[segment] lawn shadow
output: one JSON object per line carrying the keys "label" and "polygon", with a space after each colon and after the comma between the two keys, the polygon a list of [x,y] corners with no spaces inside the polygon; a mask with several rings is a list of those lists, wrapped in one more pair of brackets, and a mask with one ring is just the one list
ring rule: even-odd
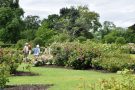
{"label": "lawn shadow", "polygon": [[37,73],[29,72],[21,71],[17,71],[11,76],[39,76],[39,74]]}
{"label": "lawn shadow", "polygon": [[38,86],[38,84],[36,85],[32,84],[34,85],[9,85],[5,88],[1,90],[49,90],[47,89],[51,87],[55,85],[52,84],[48,84],[44,85],[39,84]]}

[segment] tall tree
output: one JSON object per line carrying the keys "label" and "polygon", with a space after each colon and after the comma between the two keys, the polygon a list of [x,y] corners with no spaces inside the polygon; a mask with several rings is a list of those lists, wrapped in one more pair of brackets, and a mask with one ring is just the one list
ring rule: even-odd
{"label": "tall tree", "polygon": [[132,31],[134,34],[135,32],[135,24],[132,25],[127,28]]}
{"label": "tall tree", "polygon": [[95,12],[90,11],[87,6],[82,6],[84,7],[80,6],[78,8],[80,16],[79,15],[79,19],[78,17],[76,21],[76,26],[78,27],[77,31],[76,29],[73,34],[77,34],[77,35],[86,37],[87,38],[93,38],[92,33],[90,32],[94,32],[98,30],[99,28],[100,26],[101,28],[101,25],[99,21],[99,14]]}
{"label": "tall tree", "polygon": [[63,30],[67,30],[67,32],[68,32],[70,36],[75,37],[83,36],[87,38],[93,38],[93,36],[91,32],[89,31],[92,30],[94,32],[98,30],[99,27],[101,27],[101,25],[99,21],[99,15],[95,12],[90,11],[87,6],[80,6],[77,8],[73,7],[69,8],[62,8],[60,11],[60,18],[59,23],[62,29]]}
{"label": "tall tree", "polygon": [[[98,30],[101,25],[99,21],[99,14],[98,14],[95,12],[90,11],[87,6],[83,6],[82,8],[81,6],[76,8],[77,7],[64,8],[60,9],[60,15],[52,14],[54,15],[49,15],[47,19],[44,19],[41,25],[42,28],[38,28],[40,29],[36,32],[38,33],[37,36],[38,36],[39,34],[40,38],[44,38],[42,37],[49,33],[46,33],[44,32],[49,32],[50,35],[52,32],[53,34],[52,30],[57,32],[56,33],[51,35],[55,35],[57,33],[68,34],[67,36],[71,36],[70,37],[72,41],[75,38],[79,38],[77,37],[83,36],[85,38],[89,39],[93,38],[93,35],[90,30],[92,30],[94,32]],[[40,31],[40,35],[39,33]]]}
{"label": "tall tree", "polygon": [[27,39],[29,41],[34,39],[35,38],[35,34],[39,27],[40,27],[41,21],[39,17],[40,16],[36,16],[28,15],[28,16],[24,18],[23,23],[24,21],[24,29],[25,30],[21,31],[21,39]]}
{"label": "tall tree", "polygon": [[29,15],[24,19],[25,29],[25,30],[34,29],[32,30],[37,30],[39,28],[41,21],[39,17],[40,16],[35,16]]}
{"label": "tall tree", "polygon": [[43,23],[46,27],[47,28],[52,29],[56,28],[55,29],[57,28],[57,23],[59,19],[59,15],[55,14],[51,14],[53,15],[49,15],[47,19],[42,20],[42,25]]}
{"label": "tall tree", "polygon": [[22,28],[22,21],[21,17],[22,17],[24,12],[23,12],[22,8],[20,8],[19,4],[19,0],[1,0],[0,3],[0,32],[2,32],[0,35],[0,40],[1,40],[7,43],[16,43],[20,38],[20,32]]}
{"label": "tall tree", "polygon": [[116,25],[112,22],[108,21],[104,21],[102,27],[101,31],[100,29],[102,39],[105,38],[103,37],[112,31],[112,30],[116,29]]}
{"label": "tall tree", "polygon": [[134,24],[130,26],[129,26],[125,34],[125,36],[126,42],[131,43],[135,43],[135,24]]}

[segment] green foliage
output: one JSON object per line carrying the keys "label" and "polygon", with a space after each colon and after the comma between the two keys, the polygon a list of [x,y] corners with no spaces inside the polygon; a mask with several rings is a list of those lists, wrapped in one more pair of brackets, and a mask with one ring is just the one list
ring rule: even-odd
{"label": "green foliage", "polygon": [[51,46],[53,50],[54,60],[55,58],[54,62],[56,65],[61,66],[65,66],[66,65],[68,60],[68,56],[69,52],[66,50],[62,48],[60,43],[55,43],[57,44],[54,44]]}
{"label": "green foliage", "polygon": [[124,37],[126,40],[126,42],[131,43],[135,43],[135,39],[133,38],[135,38],[135,34],[133,30],[129,29],[128,29],[125,34]]}
{"label": "green foliage", "polygon": [[42,46],[44,44],[45,45],[46,43],[46,45],[50,43],[52,36],[54,36],[56,34],[55,31],[51,30],[46,28],[46,26],[42,25],[38,30],[36,33],[36,37],[41,38],[43,42]]}
{"label": "green foliage", "polygon": [[94,31],[93,32],[97,31],[98,29],[101,25],[99,22],[99,14],[95,12],[89,11],[88,7],[86,6],[81,7],[83,6],[79,6],[78,8],[80,16],[76,21],[77,24],[81,26],[81,28],[85,29],[88,33],[90,29]]}
{"label": "green foliage", "polygon": [[40,16],[36,16],[28,15],[29,16],[25,17],[24,22],[25,26],[25,30],[37,30],[40,26],[41,21],[39,17]]}
{"label": "green foliage", "polygon": [[51,46],[53,51],[54,61],[56,65],[67,66],[71,67],[75,69],[86,69],[90,68],[99,69],[103,69],[112,72],[116,72],[116,71],[124,69],[124,68],[133,69],[135,68],[135,62],[133,58],[128,54],[129,52],[129,50],[123,46],[115,44],[107,44],[95,43],[90,41],[86,41],[82,43],[83,44],[77,42],[73,42],[59,43],[55,43]]}
{"label": "green foliage", "polygon": [[41,39],[43,38],[37,37],[33,40],[33,44],[36,45],[38,44],[39,45],[43,46],[44,44],[43,40]]}
{"label": "green foliage", "polygon": [[1,1],[0,12],[0,32],[1,32],[0,36],[1,40],[5,43],[5,42],[8,43],[16,43],[20,38],[20,32],[22,29],[22,23],[21,16],[23,15],[23,11],[19,6],[19,2],[20,1],[16,0],[15,1],[14,3],[13,0],[3,0]]}
{"label": "green foliage", "polygon": [[109,43],[110,43],[110,44],[115,42],[116,37],[115,37],[111,35],[106,35],[104,38],[104,42]]}
{"label": "green foliage", "polygon": [[29,30],[26,30],[22,31],[20,36],[21,36],[22,39],[27,39],[29,41],[34,39],[35,37],[36,30],[31,30],[33,29]]}
{"label": "green foliage", "polygon": [[16,47],[17,49],[21,49],[25,46],[23,45],[28,41],[25,39],[19,39],[21,40],[17,41]]}
{"label": "green foliage", "polygon": [[73,56],[75,55],[70,56],[69,61],[68,60],[69,65],[75,69],[86,69],[91,68],[91,63],[93,56],[92,54],[87,53],[84,57],[83,55],[81,56],[82,55],[78,56],[77,55]]}
{"label": "green foliage", "polygon": [[92,64],[93,62],[94,67],[98,67],[96,66],[101,67],[102,67],[102,69],[112,72],[117,72],[115,71],[121,70],[125,68],[134,69],[134,67],[135,61],[127,55],[123,55],[125,54],[121,55],[119,53],[115,53],[114,55],[114,53],[110,53],[110,55],[106,55],[106,56],[101,58],[97,58],[94,60],[93,60]]}
{"label": "green foliage", "polygon": [[86,41],[87,40],[86,37],[81,36],[77,38],[79,41],[80,42]]}
{"label": "green foliage", "polygon": [[126,41],[124,37],[119,37],[114,41],[118,44],[125,44],[126,42]]}
{"label": "green foliage", "polygon": [[130,74],[133,72],[130,70],[126,69],[123,71],[121,71],[122,75],[123,75],[122,80],[119,80],[113,77],[109,79],[103,79],[98,82],[94,84],[89,85],[89,87],[87,86],[90,90],[134,90],[135,88],[135,79],[134,75]]}
{"label": "green foliage", "polygon": [[18,8],[19,6],[19,0],[1,0],[0,3],[0,7],[5,7]]}
{"label": "green foliage", "polygon": [[71,38],[68,34],[62,33],[61,34],[55,35],[54,35],[50,41],[55,42],[62,42],[69,41],[70,37]]}
{"label": "green foliage", "polygon": [[103,42],[110,43],[115,43],[117,38],[119,38],[123,37],[125,40],[123,40],[124,42],[122,43],[126,43],[126,39],[125,37],[126,33],[126,29],[120,27],[116,27],[112,25],[110,26],[104,26],[104,29],[101,30],[100,33],[102,37]]}
{"label": "green foliage", "polygon": [[[64,37],[67,41],[66,37],[62,36],[63,35],[65,34],[62,34],[66,32],[68,34],[65,36],[69,37],[67,36],[71,37],[70,39],[71,41],[71,38],[74,39],[81,36],[87,39],[87,38],[90,39],[94,38],[92,32],[91,34],[90,30],[95,31],[97,31],[100,26],[101,28],[101,24],[99,22],[99,15],[95,12],[90,11],[87,6],[82,6],[75,8],[76,7],[64,8],[60,9],[60,15],[54,15],[56,14],[50,15],[49,15],[47,19],[44,19],[40,28],[39,29],[38,33],[41,32],[43,32],[39,34],[37,36],[40,36],[43,40],[47,39],[46,42],[48,42],[48,41],[52,35],[49,35],[48,37],[49,32],[55,31],[59,34],[53,37],[55,37],[58,39],[55,41],[59,41],[59,39],[64,39]],[[43,36],[46,38],[41,37],[41,35]],[[59,38],[56,36],[60,36],[60,38]],[[63,40],[62,41],[63,43]]]}
{"label": "green foliage", "polygon": [[22,40],[23,39],[27,39],[28,41],[32,41],[36,36],[36,32],[40,26],[41,21],[39,17],[38,16],[34,16],[28,15],[28,16],[24,18],[23,23],[23,27],[24,25],[23,32],[22,30],[20,35]]}
{"label": "green foliage", "polygon": [[23,59],[23,56],[21,55],[20,54],[18,51],[15,51],[11,49],[5,49],[2,51],[1,60],[0,64],[4,64],[8,66],[9,68],[10,73],[13,74],[15,73],[18,67],[21,63]]}
{"label": "green foliage", "polygon": [[45,27],[49,29],[54,29],[55,27],[55,30],[58,30],[56,29],[60,27],[56,24],[59,24],[57,23],[60,17],[58,16],[60,15],[54,14],[51,15],[49,15],[48,18],[43,20],[41,24],[43,25],[43,23]]}
{"label": "green foliage", "polygon": [[55,64],[58,65],[67,66],[71,67],[75,69],[87,69],[91,67],[92,67],[91,64],[92,58],[95,58],[100,52],[98,54],[95,52],[98,52],[98,48],[95,48],[95,51],[92,50],[92,47],[94,44],[90,46],[87,46],[89,45],[85,43],[85,45],[75,42],[70,42],[72,43],[66,42],[68,43],[59,44],[61,43],[55,43],[55,44],[51,46],[53,50],[53,54],[55,59]]}
{"label": "green foliage", "polygon": [[0,45],[4,45],[5,44],[1,41],[0,40]]}
{"label": "green foliage", "polygon": [[102,29],[100,31],[102,39],[103,39],[105,35],[109,34],[114,28],[116,28],[115,24],[112,22],[108,21],[104,21],[103,24]]}
{"label": "green foliage", "polygon": [[130,29],[134,34],[135,32],[135,24],[132,25],[127,28]]}
{"label": "green foliage", "polygon": [[128,49],[129,49],[130,54],[135,54],[135,44],[134,43],[130,43],[124,46]]}
{"label": "green foliage", "polygon": [[6,68],[9,67],[2,64],[0,64],[0,89],[3,89],[6,85],[7,82],[9,82],[8,75],[9,77],[9,70]]}

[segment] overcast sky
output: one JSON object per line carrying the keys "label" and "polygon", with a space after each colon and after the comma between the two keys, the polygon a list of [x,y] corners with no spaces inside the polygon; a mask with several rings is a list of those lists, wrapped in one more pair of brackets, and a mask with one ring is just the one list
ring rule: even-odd
{"label": "overcast sky", "polygon": [[94,11],[100,14],[100,20],[101,22],[106,21],[110,21],[114,22],[115,25],[125,27],[129,26],[135,23],[135,0],[20,0],[20,5],[24,10],[25,11],[25,15],[37,15],[41,17],[42,18],[46,18],[48,15],[53,14],[58,14],[60,9],[64,7],[76,6],[81,5],[88,5],[89,9],[92,11]]}

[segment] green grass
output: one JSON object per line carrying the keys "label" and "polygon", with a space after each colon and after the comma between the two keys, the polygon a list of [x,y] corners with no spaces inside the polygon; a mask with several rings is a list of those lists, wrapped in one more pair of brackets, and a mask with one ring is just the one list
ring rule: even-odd
{"label": "green grass", "polygon": [[[103,73],[90,70],[86,71],[87,70],[74,70],[58,68],[47,68],[43,67],[45,68],[39,67],[32,67],[31,70],[33,72],[41,74],[38,76],[14,76],[10,77],[10,82],[7,84],[12,85],[29,84],[53,84],[55,85],[48,89],[51,90],[78,90],[78,87],[79,85],[84,83],[84,82],[89,84],[98,81],[98,80],[103,78],[107,79],[113,77],[119,77],[121,76],[113,73]],[[22,71],[23,70],[22,67],[24,67],[24,64],[20,66],[18,70]],[[26,69],[25,71],[27,71]]]}

